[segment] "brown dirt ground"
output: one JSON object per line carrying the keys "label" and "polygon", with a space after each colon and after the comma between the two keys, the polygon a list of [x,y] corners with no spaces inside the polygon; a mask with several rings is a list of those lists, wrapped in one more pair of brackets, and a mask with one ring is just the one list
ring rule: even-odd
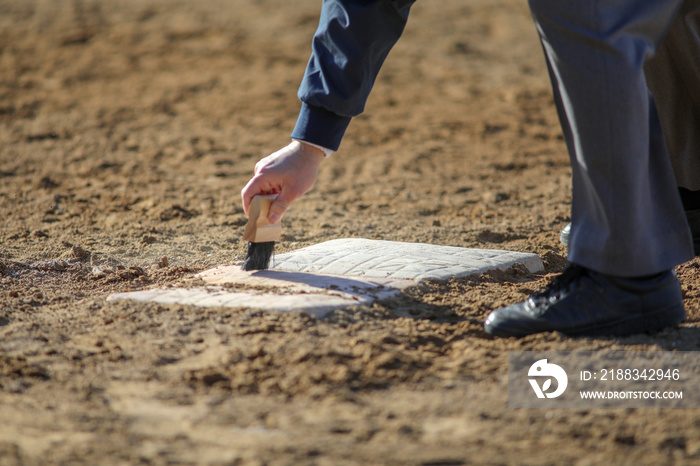
{"label": "brown dirt ground", "polygon": [[364,115],[354,120],[339,153],[325,162],[317,186],[286,215],[280,252],[336,238],[355,237],[534,252],[544,258],[547,273],[534,275],[518,271],[429,283],[408,290],[399,298],[339,312],[326,319],[242,309],[213,309],[104,301],[110,292],[179,285],[197,271],[242,259],[244,252],[239,194],[257,159],[286,144],[299,106],[295,96],[317,20],[319,1],[306,0],[120,0],[0,0],[0,435],[0,464],[320,464],[460,465],[465,464],[685,464],[700,460],[700,416],[696,410],[508,410],[506,361],[508,350],[698,350],[699,261],[679,266],[690,319],[679,328],[626,338],[573,339],[550,333],[520,340],[488,338],[480,326],[487,311],[523,298],[565,267],[565,252],[557,236],[569,219],[570,173],[540,50],[525,1],[501,0],[417,2],[404,37],[387,61]]}

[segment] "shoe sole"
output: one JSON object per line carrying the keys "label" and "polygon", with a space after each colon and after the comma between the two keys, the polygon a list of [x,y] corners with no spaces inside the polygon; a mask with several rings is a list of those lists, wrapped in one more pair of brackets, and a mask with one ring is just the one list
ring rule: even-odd
{"label": "shoe sole", "polygon": [[654,312],[606,323],[602,325],[594,326],[584,329],[577,329],[573,331],[561,332],[567,335],[578,336],[582,335],[597,336],[624,336],[643,333],[655,333],[669,327],[676,326],[686,319],[686,313],[683,304],[679,304]]}
{"label": "shoe sole", "polygon": [[[686,319],[686,313],[683,304],[678,304],[660,310],[642,315],[633,316],[587,327],[569,330],[559,330],[553,329],[548,331],[557,331],[568,336],[625,336],[643,333],[654,333],[679,324]],[[511,331],[503,328],[494,328],[490,326],[486,326],[485,330],[493,337],[514,337],[519,338],[538,333],[545,333],[546,330],[539,332],[524,332],[519,329]]]}

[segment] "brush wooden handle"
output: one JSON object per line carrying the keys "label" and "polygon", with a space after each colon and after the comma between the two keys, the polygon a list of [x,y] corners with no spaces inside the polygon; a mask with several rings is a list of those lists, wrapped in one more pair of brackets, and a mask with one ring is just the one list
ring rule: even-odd
{"label": "brush wooden handle", "polygon": [[268,220],[269,209],[271,204],[278,195],[260,195],[253,197],[249,210],[249,219],[244,231],[244,240],[254,243],[277,241],[281,238],[281,224],[270,224]]}

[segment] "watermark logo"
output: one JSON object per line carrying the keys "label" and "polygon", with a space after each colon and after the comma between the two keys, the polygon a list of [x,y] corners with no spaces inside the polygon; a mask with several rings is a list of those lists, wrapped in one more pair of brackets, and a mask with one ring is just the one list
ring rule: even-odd
{"label": "watermark logo", "polygon": [[[566,373],[560,366],[547,362],[547,359],[540,359],[533,364],[528,371],[529,381],[538,398],[556,398],[563,394],[567,387],[568,383],[568,378]],[[552,379],[556,380],[556,388],[553,392],[548,392],[552,387]],[[538,378],[544,379],[542,385],[539,384]]]}
{"label": "watermark logo", "polygon": [[542,409],[573,408],[700,408],[700,355],[699,351],[512,351],[508,353],[508,407],[513,408],[538,408]]}

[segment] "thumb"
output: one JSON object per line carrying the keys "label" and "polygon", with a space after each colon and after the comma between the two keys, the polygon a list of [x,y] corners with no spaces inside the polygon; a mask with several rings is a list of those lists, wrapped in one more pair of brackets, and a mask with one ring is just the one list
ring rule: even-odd
{"label": "thumb", "polygon": [[290,198],[289,191],[283,189],[270,206],[268,216],[268,221],[272,224],[278,224],[282,216],[287,209],[291,204],[294,199]]}

